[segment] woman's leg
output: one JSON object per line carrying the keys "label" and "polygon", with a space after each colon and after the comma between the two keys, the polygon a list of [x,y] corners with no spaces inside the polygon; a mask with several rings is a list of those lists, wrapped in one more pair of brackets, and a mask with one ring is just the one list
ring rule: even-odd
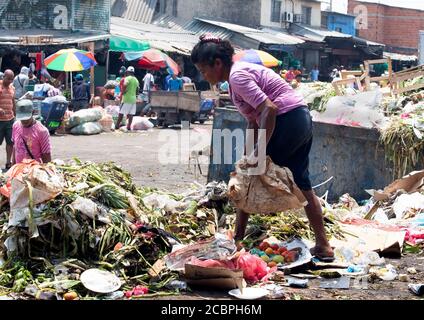
{"label": "woman's leg", "polygon": [[239,209],[237,209],[236,223],[235,230],[235,235],[234,240],[237,241],[242,241],[245,235],[246,228],[248,222],[249,214]]}
{"label": "woman's leg", "polygon": [[315,235],[316,245],[312,253],[320,257],[333,257],[334,255],[333,251],[329,243],[325,232],[323,216],[322,212],[322,208],[313,190],[308,191],[301,191],[307,200],[309,204],[305,207],[305,211],[307,216]]}

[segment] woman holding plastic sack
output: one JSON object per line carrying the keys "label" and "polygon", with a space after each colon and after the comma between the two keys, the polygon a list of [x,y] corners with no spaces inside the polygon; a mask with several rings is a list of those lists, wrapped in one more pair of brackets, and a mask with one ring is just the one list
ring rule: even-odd
{"label": "woman holding plastic sack", "polygon": [[[255,144],[248,156],[250,165],[259,167],[258,158],[265,162],[266,156],[261,157],[258,152],[261,148],[257,141],[266,141],[266,153],[276,165],[289,168],[293,174],[294,180],[308,202],[305,210],[316,237],[316,246],[310,252],[322,261],[334,261],[334,253],[326,237],[321,206],[312,189],[308,168],[309,164],[309,154],[312,143],[312,119],[303,99],[293,90],[289,84],[273,71],[263,66],[244,62],[233,63],[234,49],[230,42],[208,34],[202,36],[192,52],[191,59],[204,78],[213,85],[225,81],[229,81],[229,92],[232,100],[239,111],[248,121],[248,129],[253,129],[255,138]],[[235,241],[241,241],[244,237],[249,215],[242,210],[238,210],[236,225]]]}

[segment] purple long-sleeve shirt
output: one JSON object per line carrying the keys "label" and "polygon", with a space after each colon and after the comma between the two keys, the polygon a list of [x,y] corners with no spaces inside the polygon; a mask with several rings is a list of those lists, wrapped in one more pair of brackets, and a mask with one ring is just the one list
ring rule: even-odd
{"label": "purple long-sleeve shirt", "polygon": [[256,121],[259,125],[260,113],[256,110],[268,97],[278,108],[277,116],[283,114],[302,106],[306,105],[303,99],[288,83],[272,70],[263,66],[244,62],[235,62],[231,70],[229,79],[231,99],[242,115],[249,121]]}

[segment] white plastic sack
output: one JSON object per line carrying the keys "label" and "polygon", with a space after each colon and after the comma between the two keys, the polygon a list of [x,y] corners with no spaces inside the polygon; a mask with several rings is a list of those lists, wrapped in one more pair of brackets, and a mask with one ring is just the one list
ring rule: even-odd
{"label": "white plastic sack", "polygon": [[157,209],[162,210],[162,209],[166,211],[167,212],[174,212],[178,210],[176,209],[182,205],[180,202],[170,198],[168,195],[163,195],[154,193],[152,194],[147,196],[142,199],[145,206],[152,210],[156,210]]}
{"label": "white plastic sack", "polygon": [[131,128],[133,130],[148,130],[154,127],[154,125],[146,118],[137,116],[133,118],[133,120]]}
{"label": "white plastic sack", "polygon": [[362,127],[367,128],[379,127],[384,124],[385,118],[383,113],[379,108],[382,102],[382,95],[380,90],[369,92],[362,92],[354,95],[338,96],[330,98],[328,102],[325,112],[321,113],[312,111],[311,113],[314,121],[341,125]]}
{"label": "white plastic sack", "polygon": [[90,219],[94,220],[98,214],[99,213],[99,209],[96,203],[89,199],[81,197],[77,197],[77,198],[71,205],[73,209],[78,211],[90,218]]}
{"label": "white plastic sack", "polygon": [[412,194],[403,194],[396,198],[396,199],[393,205],[393,210],[396,216],[396,219],[402,219],[406,213],[411,210],[415,210],[418,211],[422,210],[424,213],[424,195],[418,192],[416,192]]}
{"label": "white plastic sack", "polygon": [[71,129],[71,134],[78,135],[91,135],[100,134],[103,130],[101,124],[98,122],[87,122],[89,123],[84,123],[77,126]]}
{"label": "white plastic sack", "polygon": [[54,102],[67,102],[66,96],[65,98],[63,95],[58,95],[56,96],[48,97],[43,100],[45,102],[50,104]]}
{"label": "white plastic sack", "polygon": [[72,114],[72,115],[69,120],[68,128],[73,128],[81,124],[99,121],[102,117],[103,116],[101,110],[100,110],[96,108],[91,108],[93,109],[86,109],[80,110]]}

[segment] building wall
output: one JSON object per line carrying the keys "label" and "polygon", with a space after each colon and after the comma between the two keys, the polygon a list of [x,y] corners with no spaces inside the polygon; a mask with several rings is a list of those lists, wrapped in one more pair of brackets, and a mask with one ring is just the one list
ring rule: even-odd
{"label": "building wall", "polygon": [[359,5],[365,6],[367,10],[368,29],[358,29],[358,35],[369,40],[382,43],[388,46],[388,50],[399,53],[410,54],[418,54],[419,30],[424,30],[424,11],[420,10],[407,9],[363,2],[355,0],[349,0],[348,11],[350,14],[354,14]]}
{"label": "building wall", "polygon": [[[282,0],[281,11],[282,15],[285,12],[292,12],[295,14],[302,14],[302,6],[312,7],[311,18],[311,25],[314,27],[321,27],[321,5],[319,1],[303,0]],[[272,0],[261,0],[261,25],[269,27],[288,27],[284,24],[281,24],[277,22],[272,22],[271,18]]]}
{"label": "building wall", "polygon": [[328,30],[337,31],[354,36],[356,35],[355,24],[355,18],[351,16],[344,15],[332,13],[333,12],[328,12],[327,14],[326,12],[327,20],[327,24],[326,26]]}
{"label": "building wall", "polygon": [[[219,20],[224,20],[236,24],[253,27],[258,27],[260,24],[260,0],[231,0],[231,4],[226,0],[177,0],[177,18],[187,22],[191,20],[195,17],[202,17]],[[176,0],[159,0],[162,1],[166,1],[166,14],[173,16],[173,2]]]}
{"label": "building wall", "polygon": [[33,4],[29,4],[30,1],[0,0],[0,29],[47,29],[68,30],[79,31],[77,30],[92,31],[109,31],[110,25],[110,9],[111,5],[110,0],[46,0],[32,0]]}

